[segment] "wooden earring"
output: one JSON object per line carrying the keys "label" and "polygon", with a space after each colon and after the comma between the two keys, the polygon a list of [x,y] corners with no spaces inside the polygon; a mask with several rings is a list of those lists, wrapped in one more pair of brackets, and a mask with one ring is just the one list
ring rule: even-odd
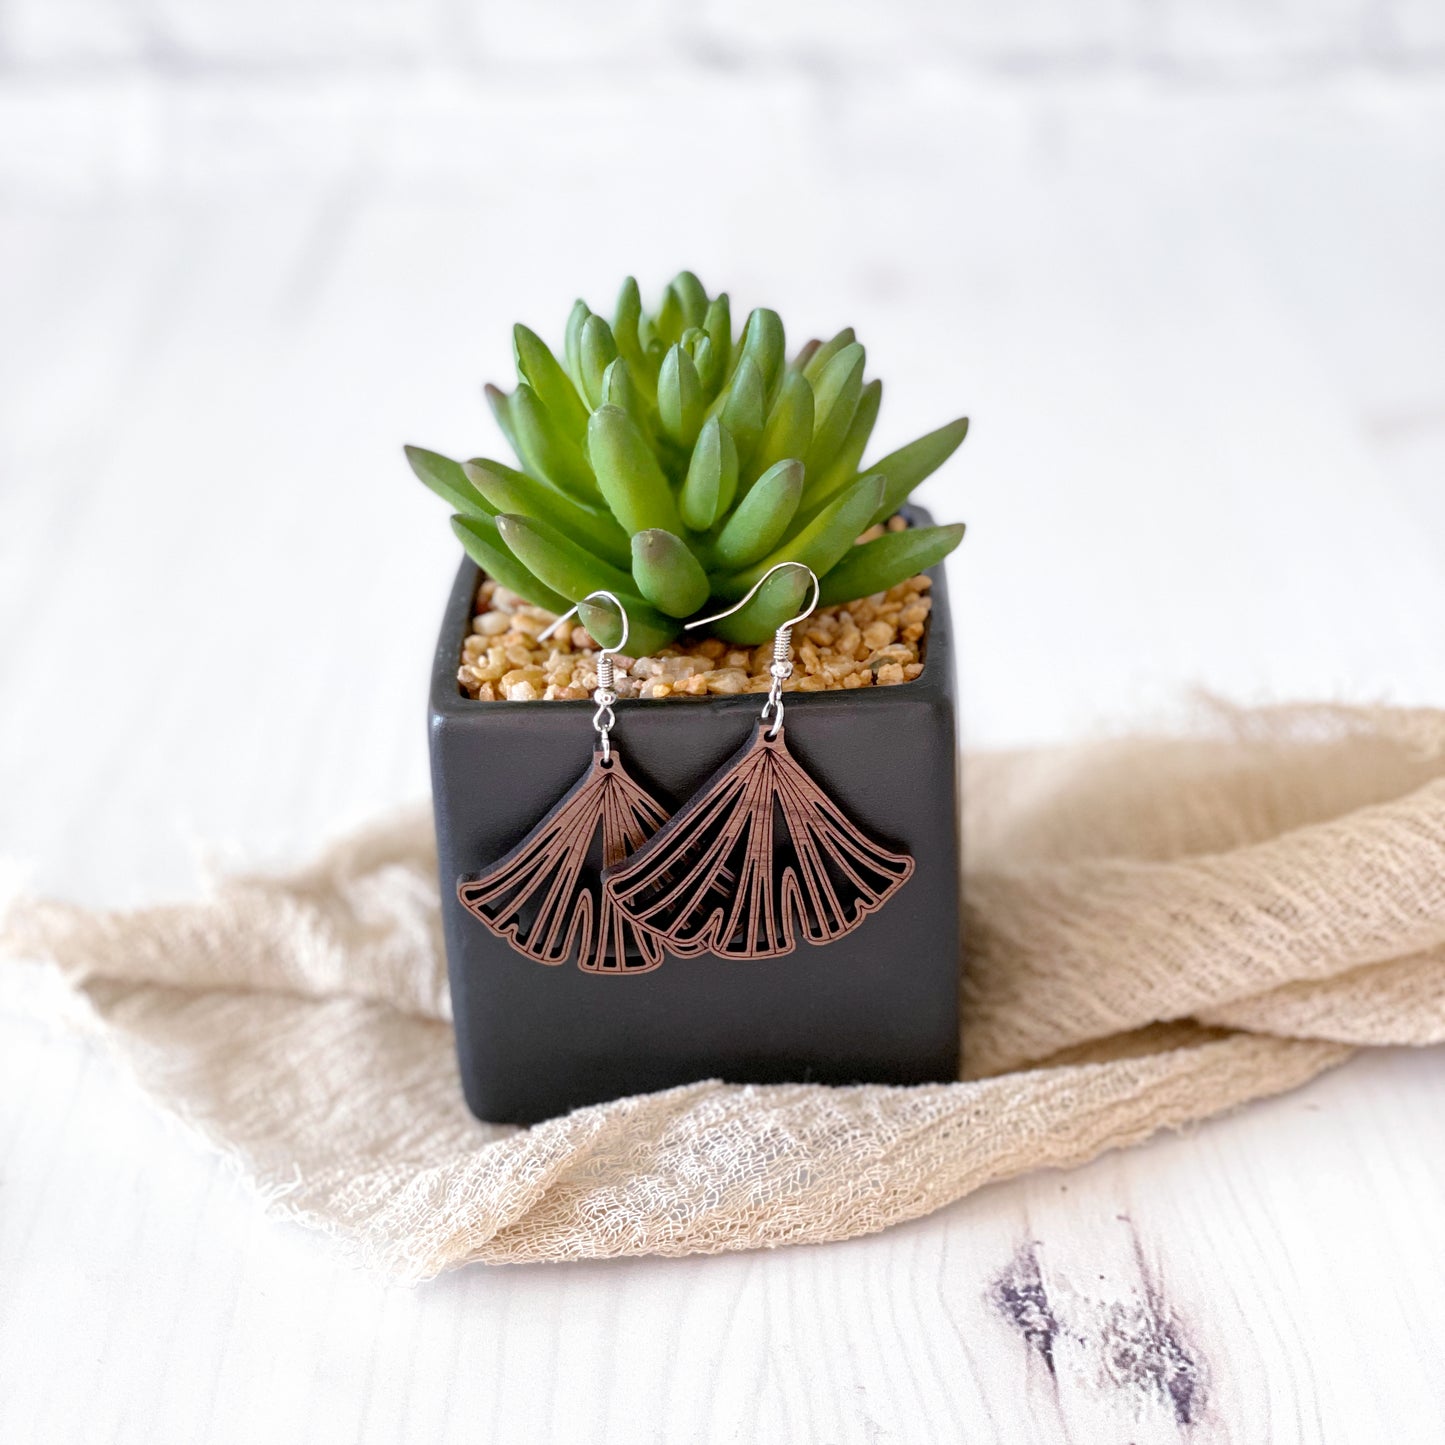
{"label": "wooden earring", "polygon": [[[593,725],[598,737],[590,766],[567,793],[515,847],[483,871],[459,878],[456,892],[462,904],[487,927],[521,953],[539,963],[556,966],[574,957],[582,971],[607,975],[646,973],[664,961],[661,943],[654,933],[636,926],[606,894],[602,886],[603,869],[619,864],[638,850],[667,818],[667,811],[628,774],[610,740],[616,700],[613,656],[625,646],[628,634],[627,612],[613,593],[598,590],[583,601],[602,598],[616,606],[622,618],[622,638],[615,647],[602,649],[598,658]],[[572,608],[539,636],[542,641],[578,609]]]}
{"label": "wooden earring", "polygon": [[[792,672],[791,630],[815,610],[820,592],[817,576],[805,567],[813,585],[809,608],[777,629],[773,644],[772,685],[753,737],[668,821],[628,858],[604,870],[604,894],[610,904],[669,952],[685,957],[707,952],[723,958],[753,959],[779,957],[794,950],[799,935],[811,944],[825,944],[847,935],[886,903],[914,872],[914,860],[906,853],[890,851],[861,831],[791,755],[784,739],[782,686]],[[720,620],[745,605],[773,572],[802,563],[783,562],[768,570],[743,600],[726,612],[689,624],[692,628]]]}

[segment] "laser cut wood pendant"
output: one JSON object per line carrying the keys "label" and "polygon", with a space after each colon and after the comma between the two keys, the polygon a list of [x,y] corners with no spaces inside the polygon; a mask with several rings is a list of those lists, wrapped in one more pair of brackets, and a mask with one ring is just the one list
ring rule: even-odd
{"label": "laser cut wood pendant", "polygon": [[667,812],[627,774],[615,746],[606,760],[598,749],[587,772],[517,846],[484,871],[458,880],[458,898],[481,922],[525,956],[554,967],[575,957],[579,968],[592,974],[645,974],[663,961],[663,949],[656,935],[635,925],[602,890],[602,869],[625,861],[667,820]]}
{"label": "laser cut wood pendant", "polygon": [[604,873],[604,894],[641,929],[652,933],[669,952],[684,957],[710,952],[720,957],[756,959],[781,956],[794,950],[798,936],[819,945],[841,938],[882,907],[914,872],[911,856],[889,851],[859,830],[788,752],[781,727],[771,739],[764,721],[746,746],[639,850]]}

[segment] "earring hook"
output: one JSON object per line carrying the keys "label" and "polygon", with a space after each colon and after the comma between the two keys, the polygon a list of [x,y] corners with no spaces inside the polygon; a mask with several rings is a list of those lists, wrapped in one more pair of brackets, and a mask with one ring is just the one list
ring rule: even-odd
{"label": "earring hook", "polygon": [[590,593],[558,617],[542,632],[538,635],[538,640],[543,641],[550,637],[568,618],[579,614],[580,606],[591,602],[596,598],[602,598],[610,602],[618,611],[622,620],[622,637],[616,646],[599,648],[599,655],[610,657],[624,650],[629,634],[630,624],[627,612],[617,595],[607,589],[599,589]]}
{"label": "earring hook", "polygon": [[815,572],[804,563],[789,560],[774,565],[760,577],[742,600],[723,612],[686,624],[687,629],[724,619],[747,605],[770,576],[785,568],[800,568],[806,572],[812,583],[812,596],[808,606],[803,612],[776,627],[773,643],[773,657],[769,670],[772,680],[767,699],[759,716],[762,722],[772,721],[767,734],[768,739],[776,738],[783,724],[784,706],[782,696],[783,684],[793,673],[791,630],[816,610],[820,597],[820,582]]}
{"label": "earring hook", "polygon": [[808,618],[816,610],[820,597],[820,582],[815,572],[804,563],[788,560],[770,567],[739,602],[722,612],[684,624],[684,630],[689,630],[721,620],[739,611],[750,602],[770,576],[785,568],[798,568],[806,572],[812,583],[812,598],[807,608],[797,616],[780,625],[778,632],[790,629]]}
{"label": "earring hook", "polygon": [[597,686],[593,693],[593,700],[597,705],[592,724],[599,735],[603,766],[610,765],[611,755],[609,734],[616,721],[613,706],[618,699],[615,689],[615,673],[613,659],[626,645],[630,630],[628,612],[615,593],[605,589],[597,589],[581,599],[538,635],[538,641],[547,640],[567,618],[580,613],[580,606],[599,598],[606,599],[618,610],[622,620],[622,633],[618,645],[600,647],[597,662]]}

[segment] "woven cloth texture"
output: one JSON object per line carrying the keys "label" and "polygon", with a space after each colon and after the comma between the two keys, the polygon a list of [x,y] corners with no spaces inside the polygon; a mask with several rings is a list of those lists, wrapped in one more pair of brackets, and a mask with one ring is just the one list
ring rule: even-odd
{"label": "woven cloth texture", "polygon": [[321,1230],[364,1265],[412,1281],[464,1263],[725,1251],[858,1236],[928,1213],[988,1183],[1042,1167],[1064,1167],[1304,1082],[1360,1047],[1445,1041],[1445,712],[1316,706],[1240,711],[1213,705],[1181,736],[1116,738],[1045,750],[969,757],[965,768],[968,943],[962,1026],[966,1079],[926,1087],[733,1086],[713,1080],[588,1108],[528,1129],[482,1125],[464,1109],[452,1050],[430,815],[417,809],[343,839],[298,873],[224,879],[200,902],[111,913],[20,896],[0,921],[0,960],[49,963],[65,982],[66,1017],[90,1029],[148,1096],[227,1158],[275,1213]]}

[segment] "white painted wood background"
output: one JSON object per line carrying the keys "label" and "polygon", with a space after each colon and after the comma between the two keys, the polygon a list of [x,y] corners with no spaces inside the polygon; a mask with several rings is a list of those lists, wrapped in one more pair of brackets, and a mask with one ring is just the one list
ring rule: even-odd
{"label": "white painted wood background", "polygon": [[[404,472],[403,440],[465,453],[498,445],[476,389],[506,371],[513,318],[555,335],[577,290],[601,307],[627,269],[652,286],[689,264],[744,305],[775,301],[800,333],[857,324],[886,383],[881,447],[966,409],[975,432],[924,499],[971,528],[954,570],[970,743],[1039,741],[1160,714],[1196,682],[1238,697],[1445,699],[1445,35],[1431,3],[1274,7],[1262,21],[1211,6],[1028,7],[1029,19],[973,25],[982,7],[850,7],[709,5],[684,23],[657,8],[237,6],[11,1],[0,14],[0,840],[45,891],[116,905],[191,892],[201,844],[246,861],[295,859],[337,827],[424,791],[423,682],[454,551],[442,511]],[[1445,1050],[1364,1057],[1298,1093],[1077,1171],[1000,1185],[916,1225],[845,1245],[706,1260],[467,1271],[411,1291],[336,1266],[322,1239],[276,1223],[78,1041],[36,1019],[37,980],[14,970],[0,978],[0,1442],[37,1442],[869,1442],[1438,1441],[1445,1436]]]}

